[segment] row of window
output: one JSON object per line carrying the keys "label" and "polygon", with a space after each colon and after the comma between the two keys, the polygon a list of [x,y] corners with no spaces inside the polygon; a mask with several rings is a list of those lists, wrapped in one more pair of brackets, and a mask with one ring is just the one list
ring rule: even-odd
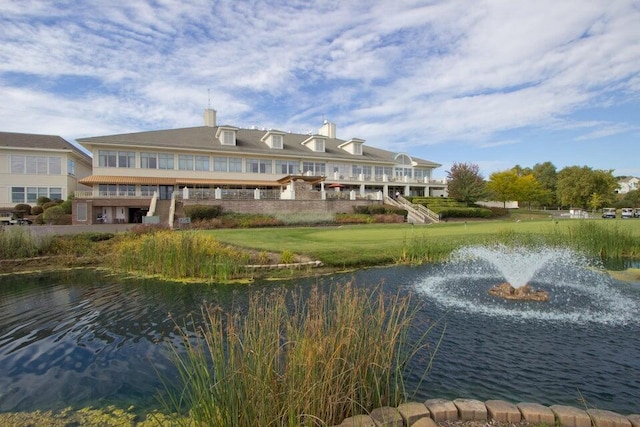
{"label": "row of window", "polygon": [[[419,179],[429,176],[429,171],[425,169],[406,167],[374,166],[353,164],[353,165],[340,164],[333,166],[333,171],[343,175],[357,176],[361,174],[372,177],[372,171],[377,176],[407,176]],[[257,159],[247,158],[245,162],[247,173],[275,174],[300,174],[300,162],[296,161],[281,160]],[[99,150],[99,165],[103,167],[135,168],[135,161],[136,153],[127,151],[109,151]],[[144,169],[156,169],[171,170],[175,169],[175,155],[167,153],[140,152],[140,167]],[[178,159],[178,170],[199,171],[210,171],[210,157],[179,154]],[[243,159],[238,157],[225,157],[213,156],[213,172],[243,172]],[[314,175],[326,175],[326,164],[321,162],[302,162],[302,173],[309,172]]]}
{"label": "row of window", "polygon": [[[11,155],[11,174],[22,174],[45,175],[62,175],[62,157],[15,155]],[[67,173],[70,175],[75,176],[75,161],[71,159],[67,159]]]}
{"label": "row of window", "polygon": [[36,203],[39,197],[47,197],[52,200],[62,200],[62,188],[58,187],[12,187],[12,203],[18,204],[19,203],[25,203],[32,204]]}

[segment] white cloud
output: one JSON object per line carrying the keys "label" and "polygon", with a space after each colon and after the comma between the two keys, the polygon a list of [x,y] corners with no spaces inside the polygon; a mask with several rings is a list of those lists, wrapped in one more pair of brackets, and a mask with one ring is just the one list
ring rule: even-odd
{"label": "white cloud", "polygon": [[[500,133],[531,127],[550,130],[582,126],[572,114],[577,111],[617,105],[640,94],[640,8],[635,0],[554,1],[518,2],[479,0],[470,8],[468,1],[335,1],[318,3],[273,1],[141,1],[126,1],[72,3],[39,1],[0,3],[0,85],[8,103],[2,103],[0,127],[24,127],[23,131],[58,130],[57,134],[82,136],[153,128],[199,125],[209,95],[223,122],[256,124],[296,131],[317,130],[324,116],[338,124],[339,137],[360,137],[375,145],[405,149],[460,140],[486,149],[515,140]],[[637,132],[635,124],[602,119],[600,125],[585,123],[579,140]],[[73,77],[81,77],[86,83],[74,87]]]}

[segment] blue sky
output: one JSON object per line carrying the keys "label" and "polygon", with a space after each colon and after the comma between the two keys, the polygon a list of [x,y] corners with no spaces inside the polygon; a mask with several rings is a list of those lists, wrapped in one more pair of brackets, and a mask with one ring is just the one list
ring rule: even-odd
{"label": "blue sky", "polygon": [[319,129],[324,118],[336,124],[339,139],[362,138],[371,146],[403,152],[444,165],[433,175],[443,178],[453,162],[477,163],[485,177],[496,171],[550,161],[559,169],[574,165],[614,170],[614,174],[640,176],[640,0],[466,0],[462,1],[345,0],[313,1],[153,0],[69,1],[0,0],[0,131],[61,135],[69,141],[84,137],[201,125],[203,109],[210,105],[218,111],[218,123],[246,127],[256,126],[303,133]]}

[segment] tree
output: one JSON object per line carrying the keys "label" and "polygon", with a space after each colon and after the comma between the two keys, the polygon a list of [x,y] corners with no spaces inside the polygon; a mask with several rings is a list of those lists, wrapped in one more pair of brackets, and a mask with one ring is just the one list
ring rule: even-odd
{"label": "tree", "polygon": [[556,203],[557,173],[555,165],[550,162],[539,163],[533,166],[532,173],[542,188],[544,190],[540,199],[540,203],[545,204],[555,205]]}
{"label": "tree", "polygon": [[469,163],[454,163],[451,168],[447,173],[448,187],[449,196],[459,201],[464,202],[468,205],[473,203],[485,197],[486,193],[486,186],[484,180],[480,174],[478,165]]}
{"label": "tree", "polygon": [[495,172],[490,175],[489,180],[486,185],[487,190],[491,193],[491,197],[496,200],[504,202],[502,206],[506,208],[506,201],[516,200],[516,192],[517,182],[519,178],[517,169],[513,169],[499,172]]}
{"label": "tree", "polygon": [[519,202],[527,203],[529,211],[531,208],[532,202],[541,202],[546,198],[549,192],[545,190],[532,173],[521,176],[518,177],[514,190],[515,198]]}
{"label": "tree", "polygon": [[562,205],[585,208],[590,204],[594,194],[597,194],[601,199],[603,203],[611,203],[615,196],[615,190],[617,187],[617,182],[613,176],[612,171],[594,170],[589,167],[570,166],[563,169],[558,173],[558,177],[556,193],[558,198]]}

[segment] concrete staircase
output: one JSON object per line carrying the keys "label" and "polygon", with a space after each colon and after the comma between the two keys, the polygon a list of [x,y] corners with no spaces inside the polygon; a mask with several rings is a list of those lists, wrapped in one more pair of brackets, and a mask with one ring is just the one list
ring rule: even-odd
{"label": "concrete staircase", "polygon": [[416,224],[423,224],[436,223],[440,222],[439,217],[436,213],[421,205],[411,203],[403,197],[392,198],[385,195],[384,203],[391,205],[407,210],[408,214],[407,219],[408,222]]}

